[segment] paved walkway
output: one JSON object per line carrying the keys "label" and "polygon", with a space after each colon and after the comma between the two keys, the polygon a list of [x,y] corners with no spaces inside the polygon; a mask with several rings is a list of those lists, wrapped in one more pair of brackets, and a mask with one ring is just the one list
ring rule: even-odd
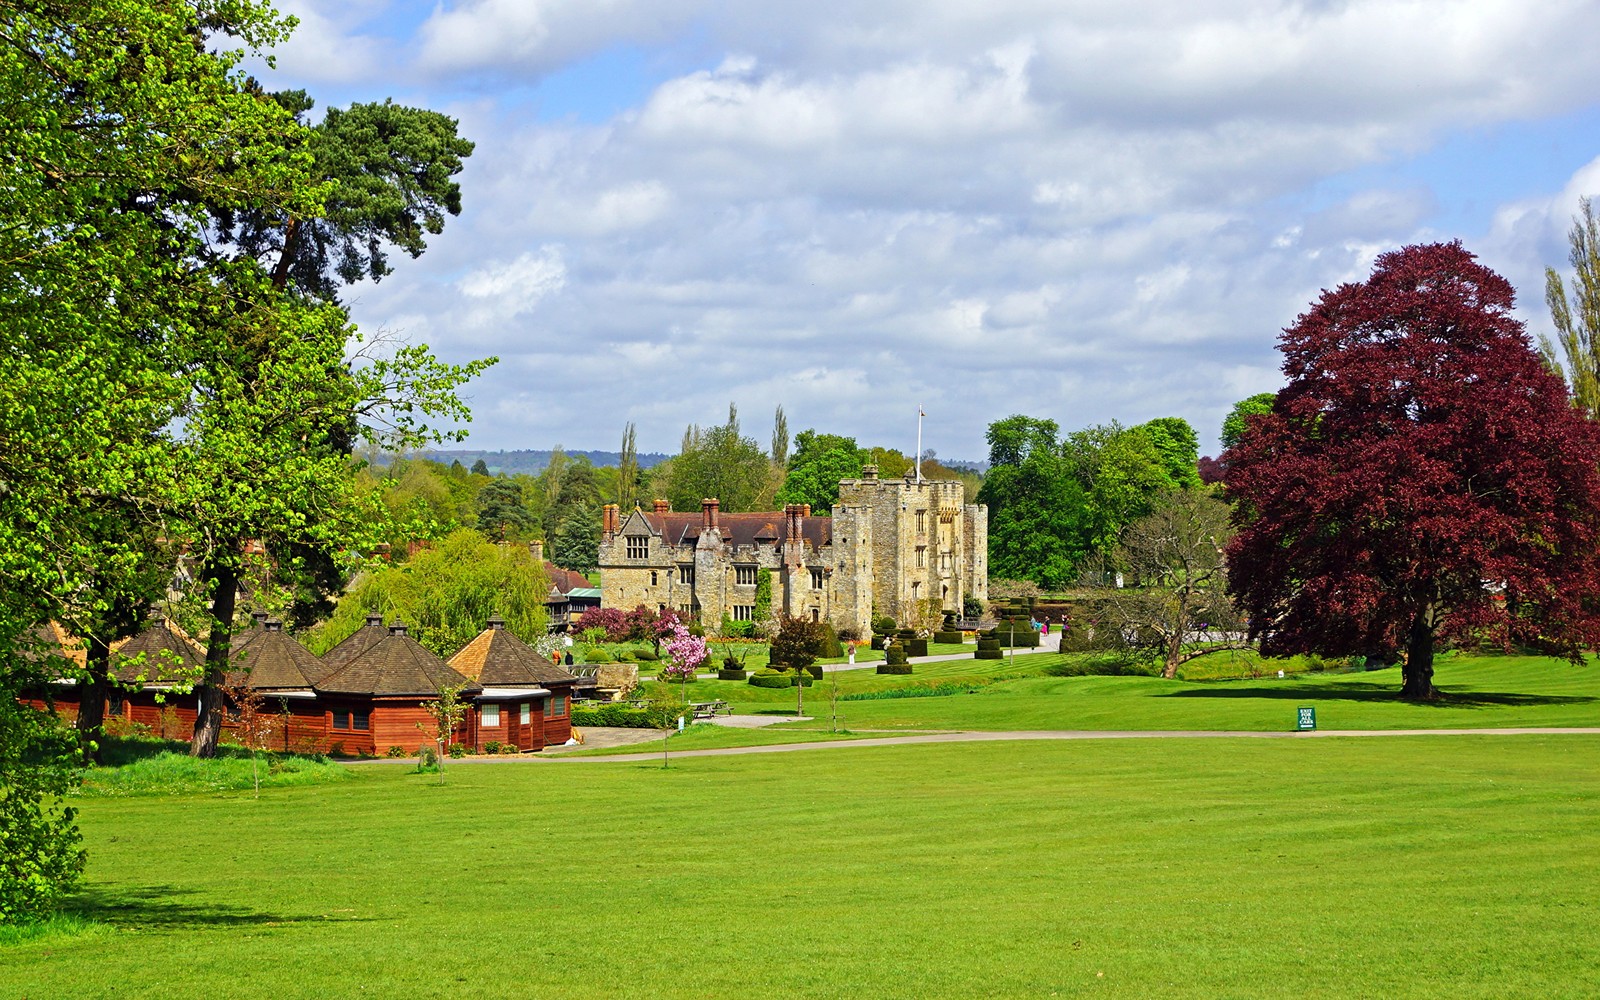
{"label": "paved walkway", "polygon": [[[1574,728],[1411,729],[1389,730],[1242,731],[961,731],[863,739],[700,750],[674,751],[673,757],[722,756],[940,743],[1071,740],[1209,738],[1309,739],[1333,737],[1458,736],[1505,735],[1600,735],[1600,727]],[[630,762],[656,759],[660,754],[640,753],[566,759],[572,762]]]}

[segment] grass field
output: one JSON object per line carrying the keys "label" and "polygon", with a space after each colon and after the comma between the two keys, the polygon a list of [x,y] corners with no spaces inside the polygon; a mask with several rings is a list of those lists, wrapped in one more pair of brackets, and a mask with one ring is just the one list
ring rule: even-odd
{"label": "grass field", "polygon": [[[1397,729],[1600,726],[1600,667],[1593,660],[1579,667],[1549,658],[1509,656],[1445,656],[1438,661],[1436,681],[1445,694],[1438,702],[1421,704],[1398,700],[1399,669],[1362,673],[1296,673],[1252,679],[1196,683],[1148,677],[1038,677],[1047,666],[1068,659],[1054,654],[1033,654],[1010,661],[959,660],[919,664],[911,676],[876,675],[871,669],[830,674],[805,692],[806,712],[816,721],[779,723],[769,730],[802,741],[831,725],[830,713],[837,710],[840,728],[852,731],[1005,730],[1129,730],[1280,731],[1293,729],[1299,705],[1315,706],[1320,729]],[[737,713],[792,715],[795,691],[756,688],[742,682],[700,681],[688,686],[687,697],[697,702],[725,698]],[[702,725],[677,738],[684,749],[748,745],[750,736]],[[964,692],[938,697],[853,700],[871,693],[936,686]],[[837,676],[840,700],[830,703],[829,688]]]}
{"label": "grass field", "polygon": [[0,967],[0,996],[9,997],[851,997],[1421,997],[1592,996],[1600,929],[1600,737],[1576,735],[1285,740],[1187,739],[838,749],[822,754],[678,759],[672,765],[593,762],[500,764],[452,768],[445,786],[395,765],[367,765],[340,782],[248,793],[81,800],[82,822],[91,855],[87,890],[58,931],[7,945]]}

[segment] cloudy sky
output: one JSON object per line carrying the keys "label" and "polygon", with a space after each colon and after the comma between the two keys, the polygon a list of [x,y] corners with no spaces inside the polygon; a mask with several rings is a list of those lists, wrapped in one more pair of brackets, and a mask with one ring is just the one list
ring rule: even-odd
{"label": "cloudy sky", "polygon": [[1233,401],[1280,385],[1275,337],[1325,287],[1365,276],[1376,253],[1412,242],[1457,238],[1515,284],[1530,330],[1548,330],[1541,271],[1565,263],[1565,232],[1581,194],[1600,192],[1600,66],[1588,42],[1600,34],[1600,6],[1589,1],[1092,0],[456,0],[431,5],[381,0],[284,0],[301,24],[267,81],[306,88],[325,106],[390,98],[451,113],[477,148],[461,178],[466,208],[422,258],[350,296],[357,322],[427,344],[449,361],[497,354],[501,363],[470,388],[476,448],[617,448],[625,421],[636,422],[640,451],[674,451],[687,423],[718,424],[736,401],[746,432],[766,444],[775,405],[784,405],[792,432],[811,427],[912,451],[919,403],[928,412],[923,443],[945,459],[982,459],[987,423],[1015,412],[1056,419],[1065,429],[1176,414],[1192,422],[1208,452]]}

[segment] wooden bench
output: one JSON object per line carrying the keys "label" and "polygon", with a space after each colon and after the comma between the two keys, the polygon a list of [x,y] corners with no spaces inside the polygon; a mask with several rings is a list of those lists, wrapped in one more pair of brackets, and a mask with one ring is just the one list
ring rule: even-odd
{"label": "wooden bench", "polygon": [[712,718],[718,715],[731,715],[731,708],[727,702],[722,700],[708,702],[696,703],[692,705],[694,719]]}

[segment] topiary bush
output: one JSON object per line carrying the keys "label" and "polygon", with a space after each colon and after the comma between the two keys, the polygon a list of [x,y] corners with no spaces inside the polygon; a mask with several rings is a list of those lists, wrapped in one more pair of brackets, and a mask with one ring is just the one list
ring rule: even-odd
{"label": "topiary bush", "polygon": [[659,654],[652,649],[646,648],[642,648],[633,651],[634,659],[640,662],[655,662],[660,660]]}
{"label": "topiary bush", "polygon": [[602,664],[615,662],[615,657],[607,650],[601,647],[589,647],[585,652],[585,662],[591,664]]}
{"label": "topiary bush", "polygon": [[820,680],[824,675],[824,669],[822,665],[818,664],[812,664],[805,668],[812,678]]}
{"label": "topiary bush", "polygon": [[870,642],[870,648],[874,650],[883,650],[886,637],[885,635],[875,633]]}
{"label": "topiary bush", "polygon": [[879,616],[871,619],[871,626],[874,634],[881,635],[886,635],[891,634],[895,631],[897,624],[893,618],[888,616]]}
{"label": "topiary bush", "polygon": [[905,662],[895,663],[886,662],[877,665],[876,669],[876,673],[890,675],[908,675],[912,673],[913,669],[911,665]]}
{"label": "topiary bush", "polygon": [[904,641],[896,644],[905,651],[906,656],[929,656],[928,640],[924,638],[912,638]]}
{"label": "topiary bush", "polygon": [[785,688],[793,686],[794,682],[793,674],[763,668],[750,675],[747,681],[750,685],[763,688]]}
{"label": "topiary bush", "polygon": [[838,633],[832,624],[825,624],[818,654],[821,658],[840,658],[845,656],[845,651]]}
{"label": "topiary bush", "polygon": [[962,632],[958,630],[952,631],[939,631],[934,633],[933,638],[933,642],[944,644],[958,644],[964,642],[964,637]]}
{"label": "topiary bush", "polygon": [[718,679],[725,680],[741,680],[746,679],[747,673],[743,668],[739,667],[729,668],[726,667],[718,669],[717,674]]}
{"label": "topiary bush", "polygon": [[977,649],[974,655],[976,659],[996,660],[1004,658],[998,639],[991,638],[980,638],[977,643]]}

